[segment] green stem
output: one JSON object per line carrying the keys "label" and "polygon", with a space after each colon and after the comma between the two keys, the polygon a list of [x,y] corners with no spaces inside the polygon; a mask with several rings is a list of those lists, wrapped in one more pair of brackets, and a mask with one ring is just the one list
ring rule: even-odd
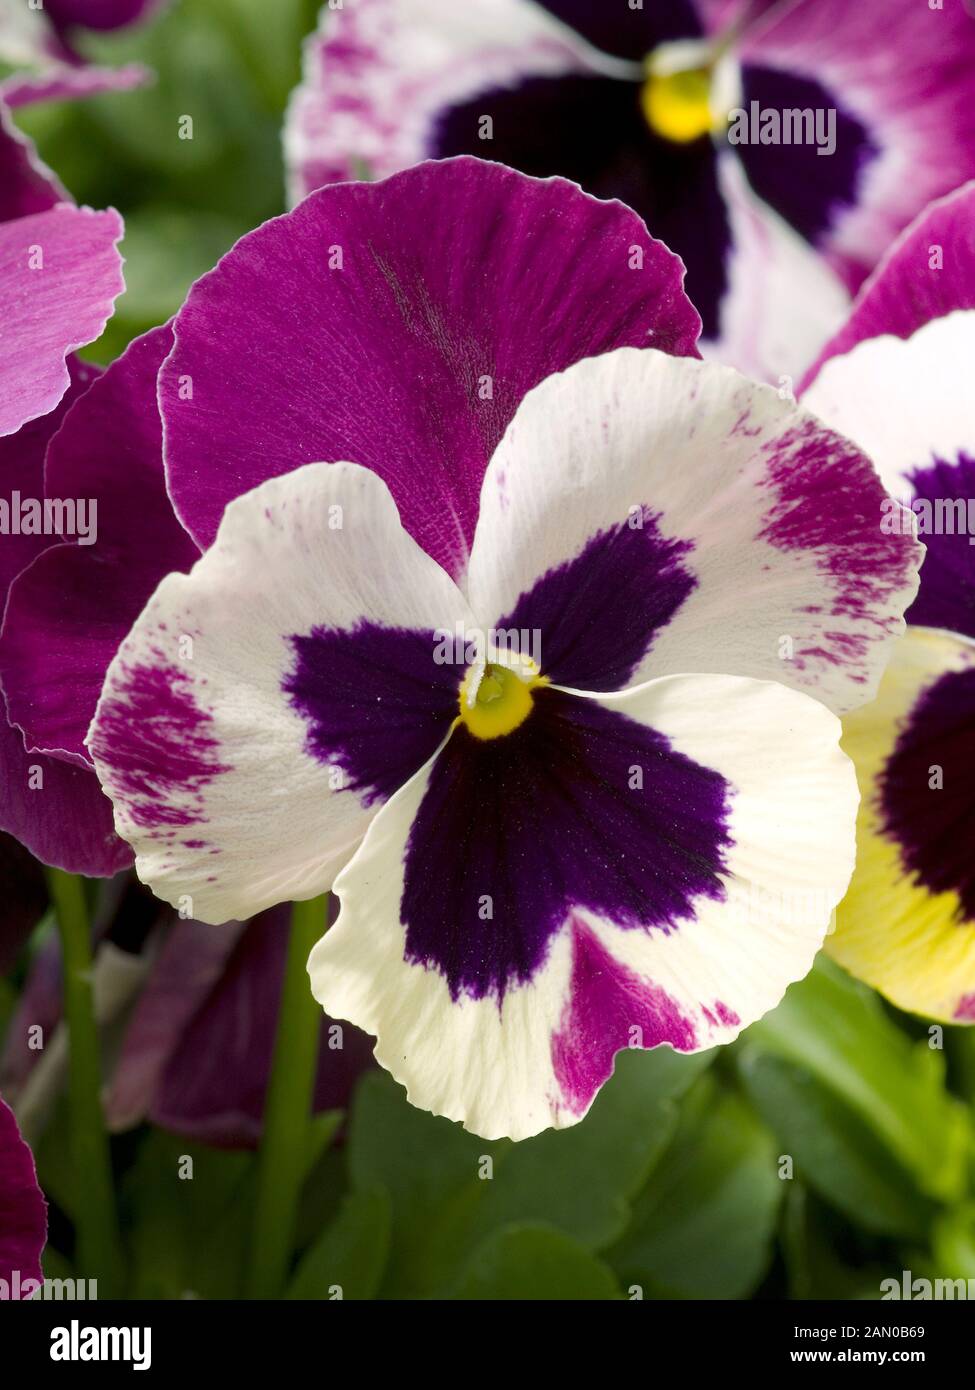
{"label": "green stem", "polygon": [[306,969],[308,956],[327,926],[328,894],[312,900],[294,904],[280,1003],[278,1025],[265,1106],[263,1132],[258,1161],[258,1187],[250,1259],[245,1292],[252,1299],[277,1298],[282,1292],[293,1247],[298,1204],[305,1171],[322,1012],[311,992]]}
{"label": "green stem", "polygon": [[101,1063],[92,989],[92,957],[84,881],[79,877],[51,867],[46,873],[62,946],[64,1003],[69,1045],[69,1110],[71,1157],[77,1181],[76,1234],[76,1266],[79,1277],[97,1280],[100,1299],[122,1296],[124,1264],[115,1199],[109,1142],[101,1103]]}

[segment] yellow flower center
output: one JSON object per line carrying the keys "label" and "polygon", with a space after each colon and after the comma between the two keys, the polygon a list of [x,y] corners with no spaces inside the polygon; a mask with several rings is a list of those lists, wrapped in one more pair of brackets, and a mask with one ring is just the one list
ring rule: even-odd
{"label": "yellow flower center", "polygon": [[[531,712],[533,701],[532,691],[545,681],[534,674],[527,682],[509,668],[489,662],[482,672],[477,666],[469,669],[461,686],[459,700],[461,721],[475,738],[485,740],[509,734],[519,727]],[[472,682],[476,682],[476,692],[471,700]]]}
{"label": "yellow flower center", "polygon": [[648,70],[640,95],[642,110],[649,126],[657,134],[675,143],[690,143],[715,129],[715,116],[711,106],[711,73],[708,68],[698,67],[679,71],[665,73]]}

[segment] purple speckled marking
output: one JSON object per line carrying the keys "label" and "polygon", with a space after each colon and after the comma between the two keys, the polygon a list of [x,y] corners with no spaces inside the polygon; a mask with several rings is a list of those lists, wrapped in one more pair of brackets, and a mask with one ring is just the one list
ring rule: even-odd
{"label": "purple speckled marking", "polygon": [[[518,729],[504,737],[480,742],[459,725],[435,762],[408,840],[400,915],[406,929],[406,959],[441,971],[453,996],[502,997],[509,986],[530,981],[545,961],[551,940],[577,906],[627,929],[671,931],[692,915],[696,898],[724,896],[720,878],[728,837],[729,788],[723,776],[674,750],[663,735],[593,701],[545,687],[536,690],[532,712]],[[633,766],[643,768],[643,787],[630,788]],[[483,917],[486,894],[491,916]]]}
{"label": "purple speckled marking", "polygon": [[593,691],[613,691],[624,687],[653,644],[656,633],[668,624],[698,583],[683,562],[693,548],[692,542],[667,539],[659,533],[659,517],[645,506],[638,516],[640,526],[626,520],[593,536],[578,556],[546,572],[496,626],[540,631],[542,670],[553,682]]}
{"label": "purple speckled marking", "polygon": [[184,827],[205,822],[202,790],[218,776],[232,769],[218,759],[219,740],[212,734],[213,720],[193,699],[189,675],[173,665],[153,666],[143,664],[127,667],[122,690],[102,705],[91,747],[96,756],[111,769],[113,791],[124,798],[133,822],[146,830],[170,826]]}
{"label": "purple speckled marking", "polygon": [[962,1022],[971,1022],[975,1023],[975,992],[961,997],[953,1015],[954,1018]]}
{"label": "purple speckled marking", "polygon": [[[879,794],[886,834],[898,842],[904,868],[932,893],[952,891],[959,896],[964,923],[975,921],[975,858],[971,852],[975,830],[975,670],[945,674],[926,690],[912,709],[881,777]],[[929,787],[930,769],[934,764],[944,768],[944,786],[937,790]]]}
{"label": "purple speckled marking", "polygon": [[551,1039],[552,1066],[566,1105],[575,1114],[583,1114],[599,1089],[611,1074],[616,1053],[631,1044],[635,1027],[644,1048],[667,1042],[680,1051],[692,1051],[698,1043],[694,1022],[683,1014],[675,1000],[662,988],[637,976],[605,949],[593,931],[578,919],[572,919],[572,965],[569,994],[558,1029]]}
{"label": "purple speckled marking", "polygon": [[937,459],[932,465],[913,471],[909,476],[917,498],[935,502],[963,501],[966,511],[966,528],[957,534],[939,534],[926,531],[921,537],[927,547],[918,596],[907,614],[907,621],[913,624],[943,628],[975,638],[975,546],[971,545],[967,524],[968,499],[975,499],[975,459],[963,452],[953,465]]}
{"label": "purple speckled marking", "polygon": [[381,626],[364,620],[348,631],[317,627],[309,635],[291,637],[297,663],[282,685],[296,710],[308,723],[307,751],[319,761],[341,768],[347,780],[347,788],[358,793],[364,806],[386,800],[434,754],[458,713],[458,692],[465,668],[434,661],[437,644],[435,633]]}
{"label": "purple speckled marking", "polygon": [[768,468],[767,484],[774,497],[759,536],[781,551],[818,551],[817,567],[835,580],[837,592],[830,614],[876,620],[873,612],[907,581],[915,562],[915,550],[908,537],[883,533],[879,523],[887,494],[868,459],[853,445],[829,431],[817,421],[809,418],[765,446]]}

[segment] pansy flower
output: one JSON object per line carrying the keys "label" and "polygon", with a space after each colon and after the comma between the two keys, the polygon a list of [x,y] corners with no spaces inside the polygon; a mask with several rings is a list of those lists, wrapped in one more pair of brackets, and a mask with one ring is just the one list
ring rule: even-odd
{"label": "pansy flower", "polygon": [[[124,284],[117,244],[123,229],[118,214],[70,206],[67,194],[0,108],[0,301],[4,327],[0,340],[0,614],[4,608],[12,581],[46,548],[60,539],[55,530],[62,498],[85,499],[87,494],[51,492],[50,526],[44,523],[44,465],[47,446],[69,409],[97,373],[71,356],[74,349],[99,337]],[[92,773],[63,758],[41,756],[4,717],[0,718],[0,829],[11,832],[42,860],[71,870],[99,874],[113,873],[132,858],[126,846],[113,833],[110,808]]]}
{"label": "pansy flower", "polygon": [[141,19],[158,6],[161,0],[45,0],[42,5],[30,5],[27,0],[4,0],[0,13],[0,64],[15,71],[0,80],[0,94],[11,108],[42,100],[62,100],[128,89],[141,85],[151,74],[139,63],[107,68],[86,63],[75,47],[75,36],[85,29],[101,31],[120,29]]}
{"label": "pansy flower", "polygon": [[[163,426],[166,491],[203,557],[162,581],[111,662],[108,624],[95,626],[85,592],[91,559],[74,546],[49,550],[14,587],[2,646],[8,699],[32,737],[93,757],[144,880],[161,896],[214,923],[335,886],[341,914],[312,959],[313,988],[330,1012],[378,1035],[377,1055],[421,1103],[486,1134],[525,1135],[582,1117],[622,1045],[705,1047],[731,1038],[807,970],[850,871],[855,790],[832,713],[869,699],[916,587],[917,545],[909,534],[880,535],[874,521],[884,492],[866,456],[775,392],[692,356],[699,320],[680,289],[681,265],[625,207],[597,202],[561,180],[535,181],[495,165],[464,159],[416,167],[381,184],[331,186],[245,238],[193,290],[173,325],[137,343],[73,408],[48,459],[105,491],[113,456],[92,445],[109,418],[128,436],[157,384]],[[119,622],[149,574],[151,535],[132,534],[130,506],[122,476],[163,489],[149,440],[115,483],[99,612]],[[45,653],[71,651],[70,683]],[[101,691],[90,736],[84,718]]]}
{"label": "pansy flower", "polygon": [[916,0],[804,0],[800,3],[740,0],[512,0],[346,0],[342,7],[324,6],[320,30],[307,44],[304,79],[292,102],[284,140],[295,198],[333,179],[385,175],[422,159],[473,152],[537,175],[561,174],[600,195],[628,202],[688,265],[688,291],[703,317],[705,341],[726,360],[761,377],[801,372],[845,315],[845,288],[855,289],[894,237],[930,200],[975,175],[975,20],[962,0],[935,6]]}
{"label": "pansy flower", "polygon": [[47,1237],[47,1217],[46,1204],[38,1185],[34,1163],[30,1150],[20,1135],[13,1113],[0,1098],[0,1289],[4,1298],[30,1297],[37,1292],[42,1275],[41,1256]]}
{"label": "pansy flower", "polygon": [[[972,829],[975,816],[975,423],[971,408],[971,375],[975,352],[975,183],[935,203],[895,244],[856,302],[848,324],[826,350],[802,399],[824,419],[862,444],[874,459],[890,492],[913,511],[927,549],[918,596],[908,613],[909,633],[896,650],[875,703],[850,716],[843,745],[856,761],[862,794],[857,871],[828,948],[840,962],[904,1008],[950,1022],[975,1022],[975,882],[972,867]],[[889,530],[904,519],[886,509],[879,523]]]}

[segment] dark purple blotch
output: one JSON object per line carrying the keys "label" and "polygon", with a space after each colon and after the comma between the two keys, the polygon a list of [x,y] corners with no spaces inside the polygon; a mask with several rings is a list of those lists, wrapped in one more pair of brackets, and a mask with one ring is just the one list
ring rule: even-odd
{"label": "dark purple blotch", "polygon": [[593,536],[578,556],[544,573],[496,626],[540,633],[541,672],[554,683],[600,692],[619,690],[625,686],[650,649],[657,632],[667,625],[698,583],[683,561],[693,548],[691,542],[668,539],[660,533],[657,516],[644,506],[626,520]]}
{"label": "dark purple blotch", "polygon": [[[942,628],[975,638],[975,543],[975,528],[969,528],[968,517],[975,512],[975,460],[963,451],[954,464],[939,460],[908,474],[917,500],[923,500],[949,513],[955,532],[948,534],[944,525],[935,531],[921,529],[919,537],[928,548],[921,570],[919,592],[906,617],[910,624]],[[961,518],[951,507],[960,503]]]}
{"label": "dark purple blotch", "polygon": [[857,202],[864,173],[880,151],[864,124],[843,107],[834,94],[808,75],[751,65],[743,68],[741,108],[750,113],[752,101],[758,102],[760,110],[788,111],[835,112],[835,148],[831,154],[819,155],[817,143],[777,144],[750,143],[732,146],[741,159],[753,189],[809,242],[815,245],[832,230],[840,216]]}
{"label": "dark purple blotch", "polygon": [[[954,892],[960,897],[964,923],[975,921],[975,761],[975,669],[945,674],[926,690],[912,709],[881,777],[879,792],[885,833],[897,841],[905,870],[931,893]],[[936,767],[942,770],[943,786],[934,789],[930,784]]]}
{"label": "dark purple blotch", "polygon": [[459,690],[465,667],[436,663],[437,639],[435,632],[388,627],[364,620],[351,629],[314,628],[309,634],[291,637],[296,664],[282,685],[295,709],[308,724],[307,751],[319,761],[341,769],[348,789],[356,792],[365,806],[386,800],[434,754],[458,713]]}
{"label": "dark purple blotch", "polygon": [[436,759],[409,837],[400,912],[406,931],[406,959],[441,972],[453,996],[502,997],[508,987],[530,981],[546,960],[550,942],[575,908],[585,908],[624,929],[670,931],[692,915],[696,898],[722,898],[730,789],[723,776],[676,751],[662,734],[592,700],[540,686],[527,720],[509,735],[481,741],[460,724]]}

